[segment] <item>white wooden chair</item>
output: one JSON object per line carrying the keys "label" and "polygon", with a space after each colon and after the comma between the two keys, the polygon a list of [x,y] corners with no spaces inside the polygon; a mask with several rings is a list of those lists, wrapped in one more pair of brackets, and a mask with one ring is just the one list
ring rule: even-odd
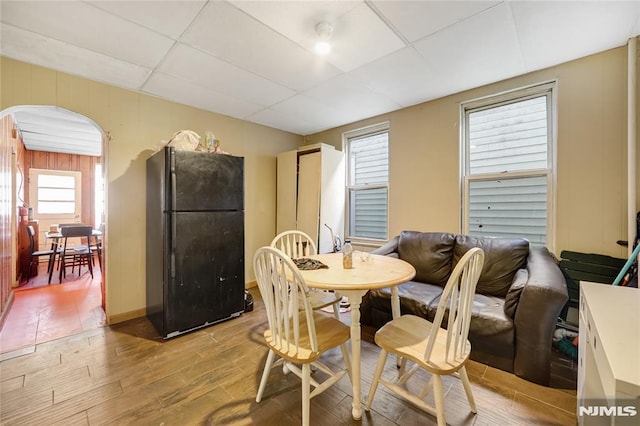
{"label": "white wooden chair", "polygon": [[[316,245],[309,235],[301,231],[295,230],[280,232],[272,241],[270,246],[279,249],[292,259],[297,259],[317,254],[317,250]],[[340,304],[342,297],[338,292],[334,292],[311,289],[309,295],[312,309],[316,310],[324,308],[328,306],[333,306],[333,311],[336,318],[340,320]]]}
{"label": "white wooden chair", "polygon": [[[476,407],[465,366],[470,354],[471,346],[468,337],[472,307],[476,285],[480,275],[484,261],[484,252],[479,248],[472,248],[460,260],[454,269],[443,291],[433,322],[414,315],[404,315],[389,322],[376,332],[375,341],[381,350],[365,409],[370,410],[378,384],[382,384],[390,390],[420,408],[436,416],[438,426],[446,426],[445,417],[442,375],[453,375],[461,379],[471,410],[475,414]],[[396,381],[387,381],[380,378],[389,352],[402,358],[400,370]],[[433,375],[420,392],[415,394],[410,392],[406,382],[421,368]],[[425,398],[432,389],[434,393],[435,407],[426,403]],[[406,370],[407,359],[414,363],[411,369]],[[446,317],[446,329],[440,327]]]}
{"label": "white wooden chair", "polygon": [[[342,378],[349,370],[350,364],[346,344],[350,337],[350,328],[333,317],[314,311],[307,296],[309,292],[307,285],[293,262],[284,252],[272,247],[262,247],[254,254],[254,269],[259,289],[267,312],[268,328],[263,334],[269,351],[255,401],[260,403],[271,369],[282,364],[284,369],[292,372],[302,379],[302,425],[309,425],[310,407],[310,399],[321,393]],[[341,347],[346,369],[334,371],[318,360],[324,352],[337,346]],[[311,377],[311,365],[329,376],[321,384]]]}

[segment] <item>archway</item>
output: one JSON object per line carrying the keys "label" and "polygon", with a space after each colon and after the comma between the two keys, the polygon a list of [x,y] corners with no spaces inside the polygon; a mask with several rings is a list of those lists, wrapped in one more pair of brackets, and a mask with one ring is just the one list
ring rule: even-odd
{"label": "archway", "polygon": [[[101,127],[91,119],[81,114],[56,106],[22,105],[8,108],[0,112],[0,120],[10,115],[16,130],[14,133],[22,144],[19,148],[25,151],[24,157],[37,158],[61,156],[65,158],[73,158],[68,162],[99,165],[101,181],[106,183],[105,153],[108,137]],[[90,223],[97,227],[104,223],[103,244],[103,256],[106,261],[108,219],[106,215],[106,185],[105,183],[101,203],[104,207],[100,218],[96,218],[96,192],[93,187],[82,190],[92,194],[92,198],[84,201],[90,208],[83,208],[83,222]],[[17,208],[28,200],[27,185],[28,167],[18,167],[18,171],[15,175],[17,199],[12,207],[12,215],[17,215]],[[106,312],[106,290],[107,286],[106,267],[103,262],[100,278],[100,308]],[[54,169],[59,166],[60,161],[50,160],[46,162],[48,169]],[[92,183],[95,179],[96,168],[91,169],[90,178]],[[16,157],[16,163],[21,161]],[[85,174],[88,167],[84,167]]]}

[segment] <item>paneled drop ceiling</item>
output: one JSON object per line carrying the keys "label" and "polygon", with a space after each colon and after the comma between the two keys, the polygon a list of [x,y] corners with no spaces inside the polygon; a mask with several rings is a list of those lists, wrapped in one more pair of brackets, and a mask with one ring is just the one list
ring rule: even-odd
{"label": "paneled drop ceiling", "polygon": [[[4,56],[298,134],[305,135],[547,67],[623,45],[640,31],[640,1],[599,1],[181,1],[1,1],[1,52]],[[315,56],[312,47],[316,39],[315,25],[323,20],[333,24],[333,51],[326,57]]]}
{"label": "paneled drop ceiling", "polygon": [[11,111],[20,131],[25,148],[29,150],[38,151],[66,153],[91,156],[102,156],[102,132],[93,121],[82,115],[54,106],[21,106]]}

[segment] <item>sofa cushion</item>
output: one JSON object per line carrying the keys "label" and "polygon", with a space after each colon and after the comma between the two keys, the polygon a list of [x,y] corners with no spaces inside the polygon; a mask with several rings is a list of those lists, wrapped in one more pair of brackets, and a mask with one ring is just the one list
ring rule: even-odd
{"label": "sofa cushion", "polygon": [[433,284],[441,286],[445,285],[452,269],[452,262],[455,239],[455,235],[448,233],[430,233],[411,231],[402,231],[398,244],[398,250],[399,258],[413,265],[416,270],[415,281]]}
{"label": "sofa cushion", "polygon": [[510,287],[516,272],[520,269],[525,267],[529,251],[529,243],[526,239],[512,238],[502,238],[476,237],[465,235],[457,235],[454,248],[453,265],[456,265],[460,258],[470,249],[474,247],[479,247],[483,249],[485,256],[483,269],[476,288],[476,293],[493,296],[505,297]]}
{"label": "sofa cushion", "polygon": [[513,319],[515,315],[516,308],[518,304],[520,296],[528,280],[529,276],[527,269],[519,269],[516,273],[513,281],[509,289],[505,298],[504,305],[504,311],[509,317]]}
{"label": "sofa cushion", "polygon": [[[429,307],[434,299],[438,299],[442,292],[443,288],[439,286],[426,284],[421,282],[409,281],[398,286],[398,291],[400,299],[401,314],[411,314],[426,318]],[[370,303],[372,308],[391,312],[391,288],[382,288],[380,289],[370,290],[368,296],[368,303]]]}
{"label": "sofa cushion", "polygon": [[[481,336],[488,336],[499,335],[506,336],[507,340],[503,342],[509,345],[513,345],[513,321],[504,312],[504,299],[498,297],[475,294],[472,308],[472,312],[470,328],[470,335]],[[432,300],[428,310],[427,319],[434,321],[440,299],[440,295]],[[448,320],[448,309],[443,320],[443,328]]]}

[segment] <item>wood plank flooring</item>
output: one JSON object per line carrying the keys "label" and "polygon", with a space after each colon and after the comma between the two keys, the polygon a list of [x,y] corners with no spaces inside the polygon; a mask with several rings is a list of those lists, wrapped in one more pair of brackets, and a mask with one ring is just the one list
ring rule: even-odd
{"label": "wood plank flooring", "polygon": [[[72,336],[36,345],[33,352],[4,353],[0,366],[0,424],[5,425],[100,425],[105,424],[172,425],[299,425],[301,420],[301,395],[299,379],[294,374],[284,375],[278,367],[272,371],[262,402],[256,404],[255,397],[267,352],[261,340],[267,319],[257,289],[252,289],[255,310],[238,318],[163,342],[145,318],[88,331]],[[447,422],[452,425],[575,425],[576,389],[558,389],[542,387],[520,379],[511,374],[470,361],[468,369],[478,410],[477,416],[470,413],[461,384],[456,379],[445,380]],[[339,383],[311,401],[312,425],[397,425],[436,424],[435,418],[416,409],[379,388],[371,412],[365,412],[361,422],[351,419],[351,386],[346,376]],[[363,331],[362,354],[363,400],[368,391],[379,349],[371,341],[371,329]],[[326,354],[323,360],[329,364],[341,363],[339,349]],[[389,360],[384,375],[396,373],[394,363]],[[349,313],[341,316],[348,321]]]}

